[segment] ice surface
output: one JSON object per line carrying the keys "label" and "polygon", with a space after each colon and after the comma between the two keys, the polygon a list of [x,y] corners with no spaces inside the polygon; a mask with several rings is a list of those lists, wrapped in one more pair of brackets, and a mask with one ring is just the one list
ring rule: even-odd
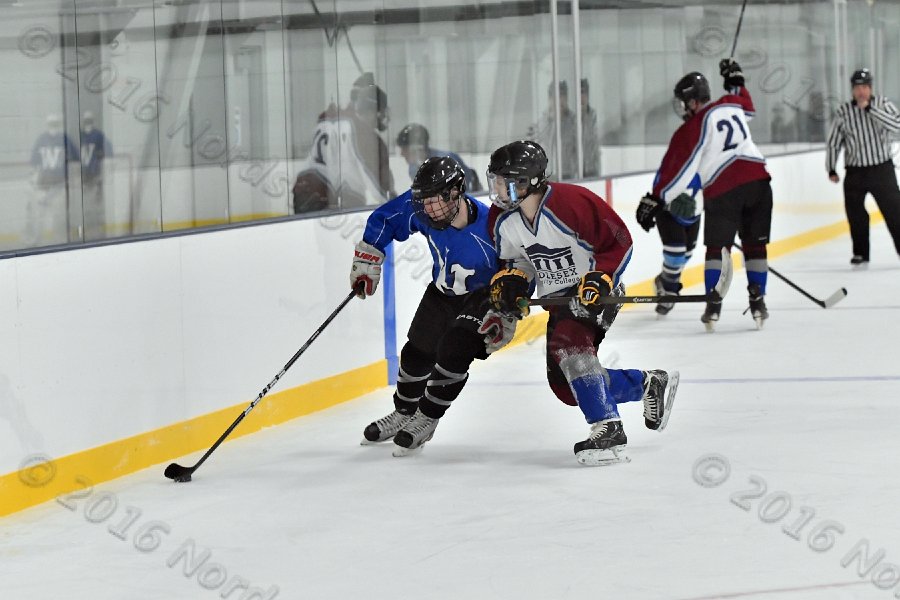
{"label": "ice surface", "polygon": [[[702,305],[678,304],[664,321],[649,306],[623,312],[600,351],[601,358],[617,351],[620,367],[680,369],[682,377],[676,409],[665,433],[645,430],[638,403],[622,409],[632,463],[589,469],[576,463],[571,446],[589,433],[579,411],[556,400],[545,382],[542,343],[513,348],[475,366],[468,385],[421,454],[403,459],[391,458],[391,445],[359,446],[364,426],[391,409],[389,389],[224,445],[185,485],[165,480],[162,465],[98,487],[87,498],[48,503],[0,521],[0,597],[19,600],[151,600],[237,598],[322,599],[716,599],[817,600],[894,598],[900,560],[900,423],[898,346],[900,306],[900,264],[883,225],[873,227],[873,262],[867,272],[849,269],[849,240],[842,238],[777,259],[772,265],[821,299],[846,286],[850,296],[826,311],[771,276],[767,298],[772,318],[757,332],[746,308],[745,273],[737,270],[716,334],[707,334],[699,321]],[[695,464],[702,458],[700,473],[715,479],[723,473],[711,455],[725,457],[731,473],[718,487],[704,487],[695,482]],[[749,512],[732,502],[732,495],[761,486],[766,485],[766,496],[747,499]],[[852,550],[860,544],[875,566],[862,578]],[[829,550],[826,536],[813,537],[830,519],[841,527]],[[165,531],[154,550],[153,521]],[[244,595],[241,580],[265,593]],[[800,531],[798,541],[782,530],[792,526]],[[200,454],[179,461],[190,465]]]}

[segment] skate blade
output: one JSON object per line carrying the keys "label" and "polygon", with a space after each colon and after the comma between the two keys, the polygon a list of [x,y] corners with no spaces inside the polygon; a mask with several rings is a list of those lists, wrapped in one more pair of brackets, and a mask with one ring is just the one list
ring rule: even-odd
{"label": "skate blade", "polygon": [[760,317],[754,317],[754,320],[756,325],[756,329],[758,330],[762,330],[764,326],[765,319],[764,319]]}
{"label": "skate blade", "polygon": [[665,429],[671,415],[680,378],[680,373],[676,371],[669,375],[669,380],[667,386],[667,391],[664,406],[664,414],[659,426],[656,431],[660,432]]}
{"label": "skate blade", "polygon": [[631,460],[625,451],[626,445],[622,445],[607,449],[586,449],[576,453],[576,460],[581,464],[587,466],[607,466],[620,463],[627,463]]}
{"label": "skate blade", "polygon": [[407,448],[399,446],[395,447],[392,453],[392,457],[400,458],[409,456],[413,456],[420,453],[425,445],[423,444],[415,448]]}
{"label": "skate blade", "polygon": [[715,331],[715,321],[711,321],[709,322],[704,322],[705,329],[707,333],[714,333]]}
{"label": "skate blade", "polygon": [[392,437],[390,438],[386,438],[382,440],[376,440],[374,441],[363,438],[360,442],[360,446],[370,446],[382,444],[383,442],[390,441]]}

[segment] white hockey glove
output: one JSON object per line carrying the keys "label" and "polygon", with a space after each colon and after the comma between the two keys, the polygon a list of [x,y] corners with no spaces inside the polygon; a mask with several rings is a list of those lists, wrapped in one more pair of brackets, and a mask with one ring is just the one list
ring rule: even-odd
{"label": "white hockey glove", "polygon": [[477,331],[485,336],[486,352],[490,354],[506,346],[513,338],[515,334],[518,318],[507,316],[495,310],[489,310],[483,319],[482,324]]}
{"label": "white hockey glove", "polygon": [[351,289],[356,290],[359,298],[365,298],[374,294],[380,280],[383,262],[385,257],[384,253],[364,241],[360,241],[356,246],[350,276]]}

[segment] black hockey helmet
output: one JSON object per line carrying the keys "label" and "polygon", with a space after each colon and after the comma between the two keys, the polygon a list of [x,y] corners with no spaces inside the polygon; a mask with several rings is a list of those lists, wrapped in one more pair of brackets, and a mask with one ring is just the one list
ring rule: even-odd
{"label": "black hockey helmet", "polygon": [[409,123],[399,132],[396,141],[398,147],[419,146],[425,148],[429,148],[429,132],[423,125],[416,123]]}
{"label": "black hockey helmet", "polygon": [[855,70],[850,79],[851,86],[862,85],[867,85],[871,86],[873,80],[871,72],[866,68]]}
{"label": "black hockey helmet", "polygon": [[354,108],[358,115],[374,114],[377,129],[382,132],[386,129],[390,119],[389,109],[387,105],[387,95],[378,85],[370,85],[359,88],[354,101]]}
{"label": "black hockey helmet", "polygon": [[366,87],[375,85],[374,73],[370,72],[364,72],[353,82],[350,92],[350,98],[351,102],[355,102],[355,101],[360,89]]}
{"label": "black hockey helmet", "polygon": [[[466,174],[457,161],[447,155],[427,158],[416,172],[411,189],[413,206],[419,221],[439,230],[446,229],[458,214],[460,207],[460,201],[466,190],[465,182]],[[431,215],[425,208],[427,200],[440,197],[440,201],[430,203]]]}
{"label": "black hockey helmet", "polygon": [[[542,188],[548,180],[547,168],[548,158],[543,148],[537,142],[526,140],[519,140],[498,148],[491,154],[487,176],[489,195],[492,203],[504,210],[513,210],[528,196]],[[501,190],[506,193],[501,195]]]}
{"label": "black hockey helmet", "polygon": [[700,104],[710,101],[710,88],[709,83],[703,74],[695,71],[687,74],[680,79],[676,84],[673,91],[674,97],[673,104],[677,115],[686,121],[692,115],[688,113],[688,104],[690,100],[695,100]]}

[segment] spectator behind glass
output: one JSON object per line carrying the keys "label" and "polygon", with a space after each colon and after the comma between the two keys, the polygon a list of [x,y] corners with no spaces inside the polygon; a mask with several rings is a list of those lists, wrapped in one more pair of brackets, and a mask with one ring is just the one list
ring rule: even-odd
{"label": "spectator behind glass", "polygon": [[114,156],[112,146],[108,139],[100,129],[96,128],[94,114],[90,111],[85,111],[82,117],[81,144],[81,150],[80,155],[82,170],[83,202],[85,234],[85,239],[100,239],[106,237],[106,208],[103,196],[103,185],[104,163],[105,159]]}
{"label": "spectator behind glass", "polygon": [[589,83],[587,79],[581,79],[581,91],[580,96],[582,116],[583,173],[584,179],[599,177],[600,171],[600,137],[598,127],[598,119],[596,111],[589,103]]}
{"label": "spectator behind glass", "polygon": [[559,81],[559,109],[561,124],[560,130],[562,150],[561,154],[562,166],[556,164],[557,157],[556,148],[556,116],[554,106],[554,92],[552,82],[548,89],[548,106],[536,124],[530,127],[527,136],[538,142],[545,150],[549,160],[548,170],[558,178],[564,180],[570,180],[577,177],[577,137],[576,116],[568,107],[568,89],[566,81]]}
{"label": "spectator behind glass", "polygon": [[[299,213],[330,209],[378,205],[394,195],[392,176],[389,167],[387,146],[378,133],[387,129],[390,116],[385,92],[378,85],[364,85],[351,91],[352,102],[344,109],[337,110],[333,104],[321,114],[315,130],[309,156],[301,163],[293,191],[294,212]],[[356,82],[365,83],[368,79],[364,74]]]}
{"label": "spectator behind glass", "polygon": [[24,241],[27,246],[35,246],[66,242],[68,238],[66,227],[66,188],[68,177],[68,162],[78,160],[78,152],[63,129],[61,115],[51,114],[46,117],[46,130],[38,136],[33,147],[30,161],[33,171],[31,178],[32,192],[27,209],[27,223],[24,235]]}
{"label": "spectator behind glass", "polygon": [[423,125],[416,123],[410,123],[401,130],[395,139],[401,155],[407,162],[410,179],[414,178],[419,166],[427,159],[432,157],[449,156],[461,166],[465,172],[466,192],[471,193],[482,191],[482,187],[476,172],[467,165],[459,155],[453,152],[434,148],[430,146],[430,136],[428,131]]}

